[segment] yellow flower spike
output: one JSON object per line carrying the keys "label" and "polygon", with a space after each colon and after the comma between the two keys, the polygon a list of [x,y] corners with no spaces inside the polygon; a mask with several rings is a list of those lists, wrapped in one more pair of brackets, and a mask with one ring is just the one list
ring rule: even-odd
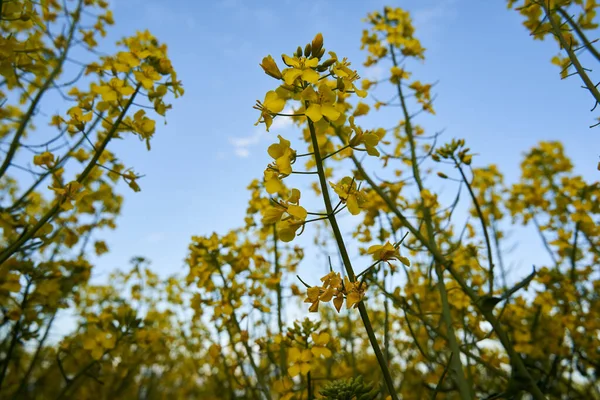
{"label": "yellow flower spike", "polygon": [[286,55],[282,55],[282,58],[285,64],[290,67],[283,70],[282,74],[284,81],[287,85],[292,85],[300,77],[302,80],[312,84],[316,84],[320,77],[319,73],[313,69],[319,65],[319,58],[312,58],[308,59],[304,57],[290,57]]}
{"label": "yellow flower spike", "polygon": [[339,118],[341,113],[335,107],[336,95],[330,87],[327,84],[323,83],[318,87],[318,93],[310,86],[305,89],[301,94],[302,98],[310,102],[308,109],[305,112],[306,117],[307,116],[314,122],[320,121],[324,116],[331,120],[335,121]]}
{"label": "yellow flower spike", "polygon": [[262,62],[263,63],[259,64],[263,69],[266,74],[276,79],[282,79],[282,74],[273,58],[269,54],[269,56],[263,58]]}
{"label": "yellow flower spike", "polygon": [[262,103],[257,100],[257,104],[253,108],[262,111],[258,121],[254,124],[257,125],[262,122],[265,122],[267,133],[273,121],[273,114],[276,114],[282,111],[285,106],[285,99],[280,98],[274,90],[267,92],[264,100]]}
{"label": "yellow flower spike", "polygon": [[278,135],[280,142],[279,144],[272,144],[268,149],[268,154],[277,161],[275,161],[278,170],[280,174],[288,175],[292,173],[292,169],[291,164],[295,160],[296,156],[296,152],[290,148],[290,141],[286,140],[280,135]]}

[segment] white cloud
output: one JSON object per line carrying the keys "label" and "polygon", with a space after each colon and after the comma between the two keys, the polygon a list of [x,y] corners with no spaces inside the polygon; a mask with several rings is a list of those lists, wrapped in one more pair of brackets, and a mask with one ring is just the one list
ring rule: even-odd
{"label": "white cloud", "polygon": [[[228,138],[229,143],[233,146],[233,151],[235,155],[242,158],[247,158],[250,154],[250,149],[260,143],[264,137],[269,136],[265,129],[265,125],[260,124],[251,135],[240,137],[232,137]],[[275,133],[274,137],[276,137],[278,131],[286,130],[288,128],[292,126],[293,123],[290,117],[276,117],[273,122],[270,128],[270,134]],[[294,111],[290,108],[286,108],[281,112],[288,115]]]}
{"label": "white cloud", "polygon": [[145,238],[146,241],[153,244],[158,243],[165,239],[166,237],[166,235],[162,232],[155,232],[148,234]]}
{"label": "white cloud", "polygon": [[430,33],[436,33],[443,23],[454,19],[457,15],[457,9],[456,4],[457,0],[438,0],[434,6],[417,9],[412,12],[413,24],[417,29],[417,33],[423,35],[423,31]]}
{"label": "white cloud", "polygon": [[248,157],[250,153],[248,149],[243,147],[236,147],[234,150],[234,154],[239,157],[243,158],[247,158]]}

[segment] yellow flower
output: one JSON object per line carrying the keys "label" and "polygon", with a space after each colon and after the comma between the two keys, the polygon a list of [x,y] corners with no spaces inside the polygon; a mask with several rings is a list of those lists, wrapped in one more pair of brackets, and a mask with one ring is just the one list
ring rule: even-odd
{"label": "yellow flower", "polygon": [[35,165],[40,166],[44,165],[48,168],[52,168],[53,167],[55,163],[55,158],[53,153],[46,151],[42,153],[34,156],[33,161]]}
{"label": "yellow flower", "polygon": [[283,70],[282,74],[284,81],[287,85],[292,85],[298,77],[305,81],[315,85],[319,81],[319,73],[314,70],[319,64],[319,58],[312,58],[308,59],[304,57],[290,57],[286,55],[282,55],[283,60],[286,65],[290,67]]}
{"label": "yellow flower", "polygon": [[338,78],[338,87],[342,92],[354,91],[359,97],[364,98],[367,96],[367,92],[356,87],[354,83],[360,79],[360,77],[357,72],[350,69],[349,67],[351,64],[345,57],[340,61],[334,52],[330,51],[329,53],[331,58],[334,62],[331,68],[332,73]]}
{"label": "yellow flower", "polygon": [[358,281],[352,282],[346,277],[344,277],[344,286],[346,293],[346,305],[348,310],[352,307],[357,308],[358,304],[364,297],[366,289],[366,284],[362,283]]}
{"label": "yellow flower", "polygon": [[47,187],[51,190],[55,191],[61,197],[60,201],[62,202],[61,206],[64,210],[68,210],[73,209],[72,201],[77,201],[85,194],[82,192],[78,193],[82,186],[78,181],[72,181],[66,185],[62,188],[52,187]]}
{"label": "yellow flower", "polygon": [[307,296],[305,300],[303,301],[306,303],[311,303],[311,306],[309,308],[309,312],[314,312],[318,311],[319,304],[320,300],[321,288],[317,286],[314,286],[307,289]]}
{"label": "yellow flower", "polygon": [[292,192],[287,201],[283,201],[262,210],[263,217],[262,222],[264,225],[268,225],[277,223],[277,232],[280,239],[284,242],[289,242],[293,240],[298,229],[302,227],[308,214],[305,208],[299,205],[300,193],[299,189],[292,189]]}
{"label": "yellow flower", "polygon": [[92,84],[92,91],[102,96],[103,101],[107,102],[116,101],[119,97],[124,96],[128,96],[134,93],[135,89],[129,86],[127,86],[123,80],[116,78],[112,78],[110,82],[99,86],[95,84]]}
{"label": "yellow flower", "polygon": [[312,369],[310,363],[313,357],[311,350],[305,349],[301,350],[297,348],[290,348],[288,352],[288,360],[292,365],[288,368],[288,372],[291,377],[294,377],[300,374],[305,375]]}
{"label": "yellow flower", "polygon": [[374,261],[386,261],[389,265],[389,260],[397,260],[406,266],[410,266],[410,262],[408,258],[404,257],[399,254],[399,250],[396,248],[388,241],[383,245],[374,245],[370,247],[367,251],[368,254],[372,254]]}
{"label": "yellow flower", "polygon": [[254,124],[257,125],[262,122],[264,122],[266,126],[266,130],[269,131],[269,129],[272,124],[274,116],[272,115],[278,113],[282,111],[285,106],[285,100],[279,97],[275,91],[267,92],[264,100],[262,103],[257,100],[257,104],[253,108],[262,111],[258,121]]}
{"label": "yellow flower", "polygon": [[[349,120],[354,135],[350,136],[349,143],[350,147],[355,148],[360,145],[364,145],[365,149],[369,155],[378,157],[380,154],[376,147],[379,143],[381,137],[374,132],[368,131],[365,132],[359,127],[354,124],[354,116],[350,116]],[[385,133],[384,129],[382,132]]]}
{"label": "yellow flower", "polygon": [[278,135],[280,142],[279,144],[272,144],[268,149],[268,153],[271,157],[275,159],[275,164],[277,169],[280,174],[287,175],[291,174],[292,170],[291,163],[295,161],[296,153],[293,149],[290,148],[290,141],[286,140],[280,135]]}
{"label": "yellow flower", "polygon": [[92,117],[92,113],[90,112],[84,114],[82,109],[77,106],[68,109],[67,114],[72,118],[67,122],[68,126],[68,130],[70,133],[74,133],[82,131],[85,129],[85,124],[90,121],[91,121]]}
{"label": "yellow flower", "polygon": [[356,182],[352,178],[348,177],[344,177],[338,184],[330,183],[331,186],[338,195],[342,201],[342,202],[346,203],[349,211],[352,215],[356,215],[360,213],[360,208],[362,208],[366,202],[366,196],[361,192],[357,189]]}
{"label": "yellow flower", "polygon": [[137,82],[138,82],[146,89],[150,89],[154,86],[154,82],[161,80],[161,76],[151,65],[142,65],[141,71],[134,71],[133,73]]}
{"label": "yellow flower", "polygon": [[335,108],[336,94],[325,84],[323,83],[319,86],[318,93],[309,85],[301,94],[302,99],[309,101],[309,105],[305,113],[314,123],[320,120],[325,116],[329,119],[334,121],[338,119],[341,113]]}
{"label": "yellow flower", "polygon": [[269,54],[269,56],[263,58],[262,62],[263,63],[259,65],[262,67],[266,74],[276,79],[282,79],[282,74],[279,69],[273,58]]}
{"label": "yellow flower", "polygon": [[91,355],[94,360],[98,360],[101,359],[105,352],[114,348],[116,344],[116,338],[111,334],[96,329],[92,329],[88,331],[82,341],[84,349],[90,351]]}
{"label": "yellow flower", "polygon": [[410,77],[410,73],[403,69],[396,66],[392,66],[390,72],[391,72],[391,76],[390,81],[395,84],[397,84],[403,79],[407,79]]}
{"label": "yellow flower", "polygon": [[326,358],[331,356],[332,354],[331,350],[326,347],[330,340],[330,336],[328,332],[324,332],[319,334],[315,333],[312,333],[311,336],[313,340],[313,346],[311,349],[311,351],[315,357],[325,356]]}
{"label": "yellow flower", "polygon": [[277,193],[283,191],[285,187],[281,179],[279,172],[269,168],[264,171],[264,182],[265,188],[269,194]]}

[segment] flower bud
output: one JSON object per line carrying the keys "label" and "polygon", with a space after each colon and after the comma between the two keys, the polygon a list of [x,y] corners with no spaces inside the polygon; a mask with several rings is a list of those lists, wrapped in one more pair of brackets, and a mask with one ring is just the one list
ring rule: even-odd
{"label": "flower bud", "polygon": [[303,51],[301,47],[302,46],[298,46],[296,53],[295,52],[296,57],[301,57],[303,53]]}
{"label": "flower bud", "polygon": [[311,54],[312,47],[310,43],[306,45],[304,49],[304,55],[305,57],[309,57]]}
{"label": "flower bud", "polygon": [[335,60],[333,59],[328,59],[315,69],[319,72],[323,72],[326,71],[329,67],[335,63]]}
{"label": "flower bud", "polygon": [[266,74],[276,79],[282,79],[282,75],[278,67],[271,55],[268,56],[263,58],[261,66]]}
{"label": "flower bud", "polygon": [[321,51],[323,48],[323,37],[321,33],[318,33],[315,37],[312,42],[312,54],[314,55],[318,55]]}

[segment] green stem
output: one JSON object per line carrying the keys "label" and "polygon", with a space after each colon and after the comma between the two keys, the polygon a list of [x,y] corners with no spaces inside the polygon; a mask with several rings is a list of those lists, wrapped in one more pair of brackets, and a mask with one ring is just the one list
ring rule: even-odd
{"label": "green stem", "polygon": [[[278,237],[276,227],[274,223],[273,228],[274,268],[274,272],[275,276],[277,276],[279,280],[276,286],[277,306],[277,316],[278,330],[279,334],[283,336],[282,306],[281,278],[280,271],[279,261],[278,246]],[[280,362],[281,376],[285,376],[286,372],[286,367],[285,350],[283,346],[281,346],[280,351]]]}
{"label": "green stem", "polygon": [[572,48],[572,45],[567,43],[561,32],[560,27],[556,20],[553,18],[554,12],[549,9],[545,1],[539,3],[544,10],[552,27],[552,31],[557,38],[562,48],[566,51],[569,58],[586,87],[594,97],[597,103],[600,103],[600,93],[595,85],[594,85],[582,66]]}
{"label": "green stem", "polygon": [[[113,137],[131,105],[141,86],[139,83],[134,92],[129,99],[123,110],[115,122],[91,160],[83,171],[76,180],[78,183],[83,184],[91,172],[96,166],[97,162],[110,141]],[[61,204],[60,198],[55,204],[39,221],[34,227],[22,234],[19,239],[10,245],[0,253],[0,266],[16,252],[24,243],[30,239],[48,222],[59,212]]]}
{"label": "green stem", "polygon": [[[308,123],[321,189],[329,221],[343,261],[348,278],[352,282],[356,282],[356,277],[344,242],[343,237],[335,216],[329,194],[327,182],[316,133],[312,120],[308,119]],[[360,301],[358,305],[359,312],[364,325],[371,345],[374,351],[382,372],[388,390],[393,400],[399,400],[398,396],[394,388],[393,381],[384,356],[380,348],[368,315],[364,302]]]}
{"label": "green stem", "polygon": [[57,77],[59,76],[63,69],[64,62],[67,58],[68,51],[74,36],[83,4],[83,0],[80,0],[74,13],[73,22],[70,28],[64,52],[61,55],[55,68],[48,77],[32,101],[19,126],[8,150],[5,156],[4,162],[0,166],[0,177],[2,177],[10,165],[13,158],[20,145],[20,139],[25,133],[28,124],[35,112],[43,96]]}
{"label": "green stem", "polygon": [[488,277],[489,281],[489,295],[492,296],[494,289],[494,265],[492,256],[491,241],[488,233],[487,226],[484,216],[476,196],[473,190],[471,185],[468,181],[466,176],[459,162],[454,158],[455,166],[459,171],[462,178],[466,185],[475,207],[477,213],[481,223],[485,239],[487,249],[489,265]]}
{"label": "green stem", "polygon": [[[465,376],[460,354],[458,343],[454,329],[447,292],[444,280],[442,265],[436,261],[435,268],[437,279],[437,284],[442,304],[442,316],[448,332],[448,338],[450,349],[452,353],[450,357],[450,373],[453,380],[457,385],[460,395],[463,400],[469,400],[473,397]],[[410,118],[405,99],[400,81],[396,85],[405,121],[405,131],[409,140],[412,169],[414,178],[421,193],[424,189],[418,165],[416,151],[416,146]],[[434,237],[434,229],[430,209],[424,206],[422,201],[422,206],[427,234],[427,241],[432,248],[437,249],[437,244]],[[394,46],[391,43],[389,47],[394,66],[399,67],[394,50]]]}
{"label": "green stem", "polygon": [[483,309],[480,303],[480,298],[477,294],[467,283],[454,267],[451,261],[446,259],[442,253],[428,241],[418,229],[416,229],[397,207],[396,205],[366,172],[359,161],[355,156],[350,156],[360,174],[386,204],[394,215],[398,217],[403,225],[410,231],[412,235],[427,248],[437,262],[445,267],[462,289],[469,297],[484,317],[492,326],[513,364],[523,378],[528,381],[530,392],[536,400],[546,400],[546,398],[532,377],[519,354],[515,350],[506,333],[500,324],[499,320],[495,317],[492,311]]}

